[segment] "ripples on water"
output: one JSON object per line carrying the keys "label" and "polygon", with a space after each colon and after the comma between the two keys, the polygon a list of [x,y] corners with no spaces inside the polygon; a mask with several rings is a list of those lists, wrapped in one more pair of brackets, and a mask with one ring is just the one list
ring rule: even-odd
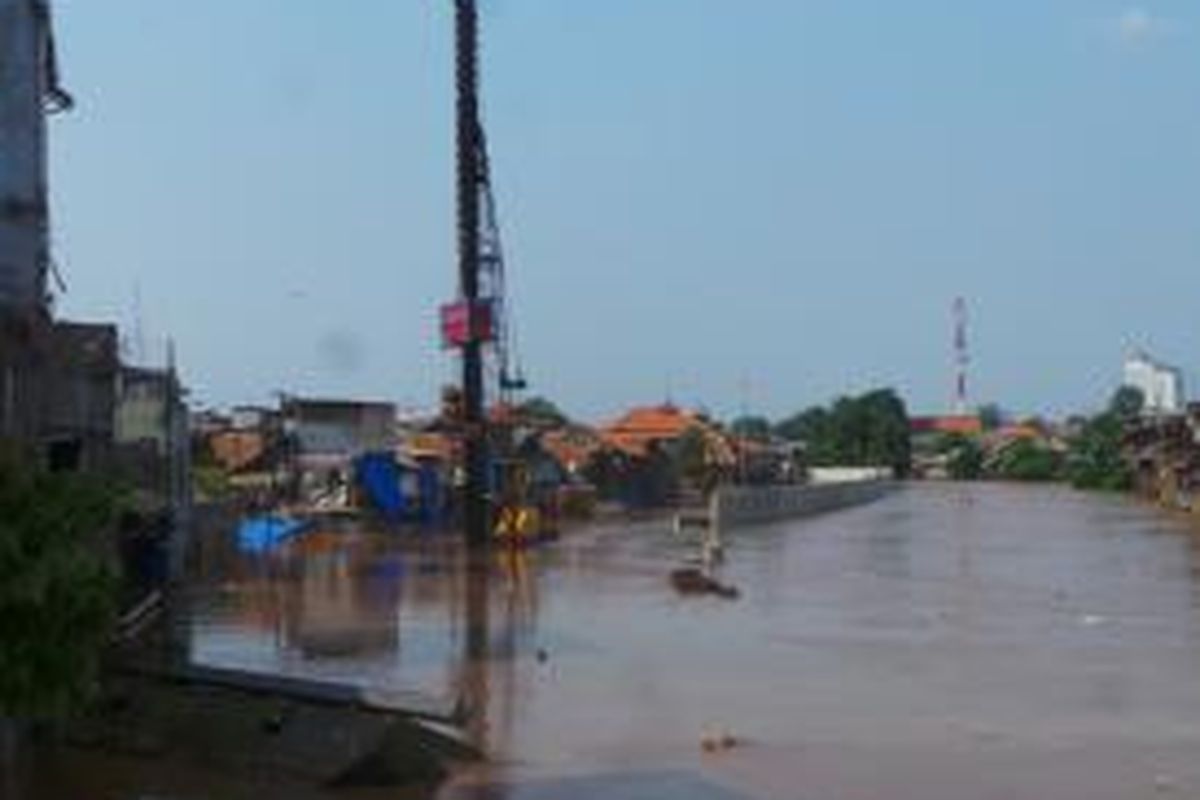
{"label": "ripples on water", "polygon": [[[1197,584],[1200,554],[1188,524],[1118,498],[1083,495],[1057,488],[927,485],[906,489],[871,505],[812,519],[732,532],[722,578],[742,589],[740,602],[675,596],[665,576],[690,550],[663,525],[609,526],[577,531],[556,546],[491,561],[485,614],[469,607],[469,580],[456,547],[436,538],[403,541],[367,533],[316,533],[266,558],[243,557],[218,539],[209,542],[187,632],[193,658],[199,662],[417,690],[453,698],[471,694],[488,715],[474,731],[496,762],[445,790],[447,797],[549,798],[571,776],[587,776],[570,793],[580,797],[794,797],[805,787],[826,797],[1154,797],[1158,772],[1200,790],[1192,749],[1200,745],[1200,629]],[[714,724],[736,732],[741,746],[719,757],[700,751],[701,732]],[[467,659],[472,629],[487,655],[477,669]],[[946,781],[965,781],[979,790],[951,794]]]}

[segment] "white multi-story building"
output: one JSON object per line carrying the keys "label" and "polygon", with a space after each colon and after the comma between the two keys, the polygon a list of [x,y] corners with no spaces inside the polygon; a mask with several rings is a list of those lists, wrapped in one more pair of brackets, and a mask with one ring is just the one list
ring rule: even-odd
{"label": "white multi-story building", "polygon": [[1150,414],[1170,414],[1179,413],[1184,410],[1185,402],[1182,372],[1177,368],[1158,362],[1142,351],[1135,351],[1125,359],[1123,371],[1123,384],[1141,390],[1144,399],[1143,412]]}

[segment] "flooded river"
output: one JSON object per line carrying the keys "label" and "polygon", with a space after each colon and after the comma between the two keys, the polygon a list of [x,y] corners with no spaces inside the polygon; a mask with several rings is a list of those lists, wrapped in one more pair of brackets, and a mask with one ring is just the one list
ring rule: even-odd
{"label": "flooded river", "polygon": [[[1128,798],[1200,795],[1200,541],[1188,522],[1121,499],[1078,494],[1064,489],[977,485],[917,485],[865,506],[810,519],[731,532],[721,578],[741,591],[739,600],[676,595],[666,576],[696,549],[660,523],[615,524],[574,532],[552,547],[492,560],[485,598],[461,567],[459,553],[436,538],[416,546],[365,534],[317,533],[270,557],[249,557],[210,547],[185,632],[194,661],[419,691],[476,709],[470,733],[492,758],[455,776],[440,792],[444,800],[589,798],[772,799]],[[138,797],[136,768],[87,763],[107,797]],[[231,796],[191,778],[187,797]]]}

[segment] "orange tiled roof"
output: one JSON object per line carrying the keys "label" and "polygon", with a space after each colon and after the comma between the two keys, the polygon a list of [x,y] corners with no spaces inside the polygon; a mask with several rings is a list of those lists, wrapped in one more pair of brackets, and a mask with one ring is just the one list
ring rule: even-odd
{"label": "orange tiled roof", "polygon": [[633,408],[615,421],[604,427],[603,431],[643,435],[658,435],[664,437],[678,436],[697,423],[697,417],[694,413],[669,405]]}
{"label": "orange tiled roof", "polygon": [[970,435],[977,435],[983,432],[982,422],[978,416],[972,415],[944,415],[940,416],[914,417],[910,420],[910,430],[915,433],[940,433]]}
{"label": "orange tiled roof", "polygon": [[1027,424],[1015,424],[1001,427],[995,431],[997,438],[1006,439],[1035,439],[1042,438],[1043,434],[1037,427]]}
{"label": "orange tiled roof", "polygon": [[578,427],[547,431],[541,438],[542,445],[560,464],[581,466],[586,463],[593,454],[603,446],[602,438],[592,430]]}
{"label": "orange tiled roof", "polygon": [[235,472],[248,468],[264,455],[266,448],[265,438],[258,432],[224,431],[209,435],[208,444],[214,458],[225,470]]}
{"label": "orange tiled roof", "polygon": [[[699,414],[669,404],[633,408],[621,417],[599,430],[600,437],[605,444],[632,455],[643,455],[651,441],[675,441],[690,429],[699,428],[708,436],[712,445],[724,445],[723,437]],[[717,443],[714,439],[722,439]]]}
{"label": "orange tiled roof", "polygon": [[696,415],[668,404],[664,405],[634,408],[613,422],[600,429],[600,436],[606,444],[633,455],[642,455],[651,441],[676,439],[698,422]]}

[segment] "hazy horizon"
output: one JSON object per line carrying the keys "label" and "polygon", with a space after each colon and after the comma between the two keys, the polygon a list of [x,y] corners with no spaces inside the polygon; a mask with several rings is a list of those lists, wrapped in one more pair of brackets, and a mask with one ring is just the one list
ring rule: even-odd
{"label": "hazy horizon", "polygon": [[[1100,406],[1119,379],[1121,358],[1134,345],[1180,367],[1196,386],[1200,336],[1191,311],[1200,290],[1200,8],[1179,4],[1069,0],[997,4],[893,3],[826,4],[765,0],[752,10],[713,0],[589,3],[482,0],[485,106],[523,364],[537,393],[588,420],[669,398],[727,417],[746,411],[775,417],[877,386],[895,386],[916,414],[948,409],[953,386],[951,302],[961,294],[969,303],[972,400],[1020,412],[1056,414]],[[79,107],[51,124],[56,255],[70,290],[57,304],[63,317],[119,321],[133,355],[160,362],[164,338],[174,337],[184,377],[204,404],[263,403],[276,391],[383,398],[429,408],[456,365],[438,346],[436,309],[455,292],[450,3],[292,0],[182,4],[148,0],[59,0],[55,3],[61,72]]]}

